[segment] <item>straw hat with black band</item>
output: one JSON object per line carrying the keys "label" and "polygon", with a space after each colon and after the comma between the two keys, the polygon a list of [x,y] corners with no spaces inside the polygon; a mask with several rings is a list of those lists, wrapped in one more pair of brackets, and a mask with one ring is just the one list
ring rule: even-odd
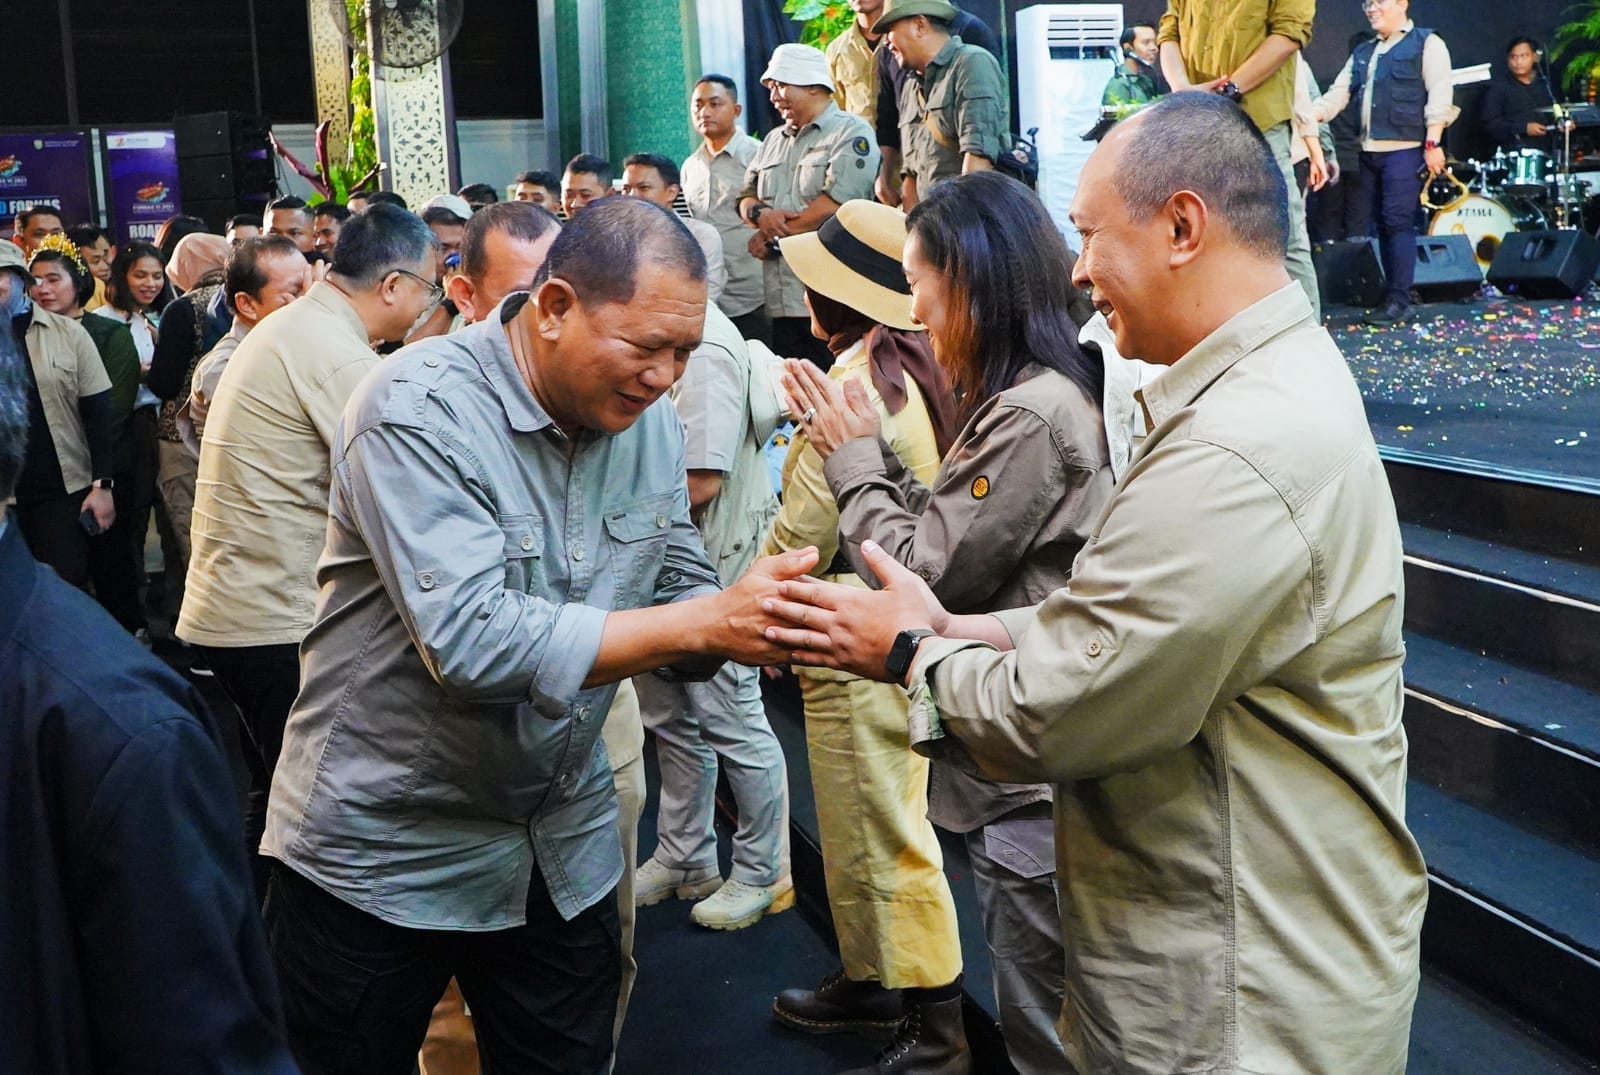
{"label": "straw hat with black band", "polygon": [[902,259],[907,233],[904,214],[894,208],[864,199],[845,202],[817,231],[781,238],[779,243],[783,259],[805,287],[858,311],[881,324],[902,330],[919,331],[924,327],[912,318],[910,288],[905,278]]}

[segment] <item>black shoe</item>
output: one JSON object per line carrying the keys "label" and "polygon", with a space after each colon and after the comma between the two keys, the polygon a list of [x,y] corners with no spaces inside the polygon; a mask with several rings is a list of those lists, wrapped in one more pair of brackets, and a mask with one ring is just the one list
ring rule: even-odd
{"label": "black shoe", "polygon": [[783,991],[774,1001],[773,1014],[778,1021],[791,1028],[813,1034],[857,1033],[882,1038],[895,1033],[904,1013],[904,1005],[899,991],[886,989],[876,981],[857,981],[848,979],[841,970],[828,975],[814,990],[792,989]]}
{"label": "black shoe", "polygon": [[851,1070],[843,1075],[970,1075],[972,1062],[962,1019],[962,1001],[959,995],[947,1000],[906,1004],[906,1014],[890,1044],[879,1054],[873,1066]]}
{"label": "black shoe", "polygon": [[1390,325],[1404,320],[1409,310],[1409,305],[1396,300],[1390,299],[1381,306],[1370,311],[1363,318],[1364,323],[1370,325]]}

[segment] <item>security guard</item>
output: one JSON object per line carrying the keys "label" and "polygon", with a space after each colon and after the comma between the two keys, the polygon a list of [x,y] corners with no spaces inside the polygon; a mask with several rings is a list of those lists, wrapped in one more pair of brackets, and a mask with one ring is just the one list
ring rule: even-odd
{"label": "security guard", "polygon": [[875,23],[874,32],[887,37],[887,45],[903,68],[912,73],[900,90],[900,127],[902,150],[902,208],[908,212],[916,204],[918,192],[949,176],[994,168],[1009,130],[1009,89],[999,63],[990,52],[951,35],[951,23],[959,12],[948,0],[895,0]]}
{"label": "security guard", "polygon": [[840,110],[831,98],[835,88],[823,51],[806,45],[782,44],[774,52],[761,80],[785,124],[769,133],[749,165],[739,206],[741,215],[756,232],[749,244],[750,253],[763,260],[767,311],[772,319],[773,351],[785,357],[808,357],[826,370],[833,358],[823,342],[813,337],[802,285],[778,254],[777,239],[818,229],[847,200],[871,198],[880,160],[873,129],[862,117]]}

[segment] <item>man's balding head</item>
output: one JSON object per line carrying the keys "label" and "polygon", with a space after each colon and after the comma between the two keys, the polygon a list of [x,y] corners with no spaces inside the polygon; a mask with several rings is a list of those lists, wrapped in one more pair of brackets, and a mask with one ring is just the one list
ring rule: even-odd
{"label": "man's balding head", "polygon": [[466,322],[482,320],[507,294],[529,290],[562,226],[555,216],[531,201],[512,201],[489,204],[477,211],[467,223],[461,247],[461,272],[448,280],[447,290]]}
{"label": "man's balding head", "polygon": [[642,199],[610,198],[593,202],[584,212],[570,220],[552,245],[538,282],[557,277],[566,280],[585,305],[630,302],[632,297],[641,264],[665,265],[691,281],[706,282],[706,262],[697,242],[674,214]]}

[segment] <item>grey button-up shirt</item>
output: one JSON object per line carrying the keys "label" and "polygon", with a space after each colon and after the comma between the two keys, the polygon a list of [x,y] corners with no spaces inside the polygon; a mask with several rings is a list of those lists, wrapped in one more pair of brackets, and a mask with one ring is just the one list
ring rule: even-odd
{"label": "grey button-up shirt", "polygon": [[406,348],[366,379],[349,403],[336,436],[327,546],[320,563],[316,623],[302,646],[302,688],[287,723],[262,848],[338,897],[389,922],[416,928],[490,931],[523,924],[531,870],[537,864],[558,911],[568,919],[609,894],[623,870],[610,766],[597,741],[616,686],[584,689],[608,611],[663,603],[717,589],[717,577],[689,520],[683,436],[671,402],[664,399],[618,436],[583,433],[573,445],[558,431],[518,375],[502,325],[527,298],[518,293],[481,324]]}
{"label": "grey button-up shirt", "polygon": [[765,300],[762,263],[749,253],[748,245],[752,232],[739,214],[738,206],[747,168],[762,143],[744,132],[736,132],[722,149],[714,155],[703,141],[681,166],[682,191],[692,217],[715,227],[722,239],[727,280],[717,304],[729,317],[742,316],[760,308]]}

